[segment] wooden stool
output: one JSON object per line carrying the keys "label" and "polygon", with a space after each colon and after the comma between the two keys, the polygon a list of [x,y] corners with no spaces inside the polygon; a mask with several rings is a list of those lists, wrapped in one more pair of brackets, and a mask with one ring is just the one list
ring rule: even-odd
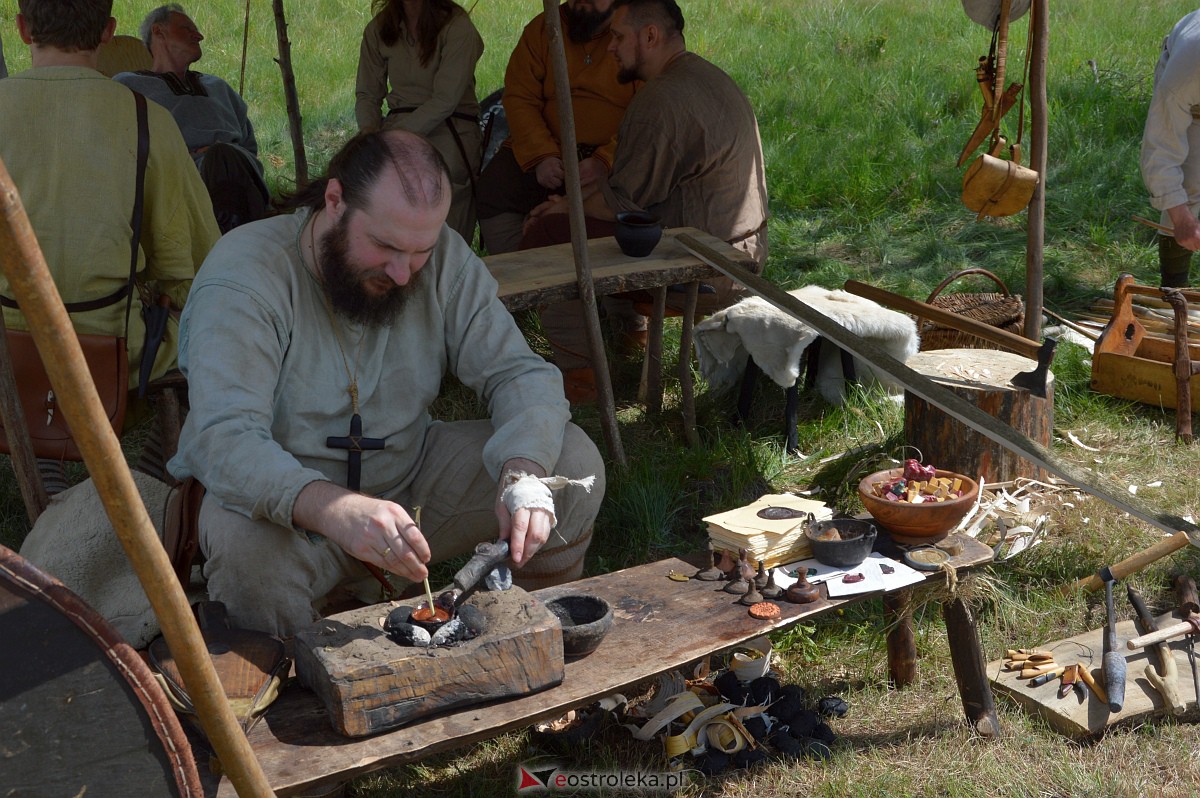
{"label": "wooden stool", "polygon": [[[835,349],[840,356],[843,378],[848,383],[855,383],[857,379],[853,355],[819,336],[806,347],[802,355],[800,373],[795,383],[786,389],[785,422],[786,452],[790,455],[796,455],[798,451],[797,423],[799,386],[803,377],[805,390],[811,390],[816,382],[823,344],[827,343]],[[751,356],[747,358],[746,367],[740,384],[736,418],[738,425],[743,424],[749,415],[756,381],[762,372]]]}
{"label": "wooden stool", "polygon": [[[905,365],[943,386],[990,415],[1008,424],[1042,446],[1049,447],[1053,425],[1053,374],[1047,371],[1046,400],[1013,386],[1008,382],[1016,373],[1034,370],[1037,362],[1012,353],[986,349],[943,349],[917,353]],[[910,392],[905,392],[905,441],[920,450],[924,462],[973,477],[982,476],[989,482],[1004,482],[1020,477],[1045,478],[1045,471],[966,426]]]}

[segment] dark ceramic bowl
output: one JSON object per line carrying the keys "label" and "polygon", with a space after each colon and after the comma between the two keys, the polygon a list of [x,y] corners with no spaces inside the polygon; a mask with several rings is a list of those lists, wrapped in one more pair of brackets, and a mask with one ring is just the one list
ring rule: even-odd
{"label": "dark ceramic bowl", "polygon": [[661,238],[662,226],[658,217],[641,212],[625,211],[617,214],[617,221],[614,232],[614,236],[622,252],[631,257],[645,257],[651,253]]}
{"label": "dark ceramic bowl", "polygon": [[547,601],[547,608],[560,620],[563,635],[564,655],[568,657],[579,657],[593,652],[599,645],[611,626],[614,614],[608,603],[600,597],[586,594],[568,594]]}
{"label": "dark ceramic bowl", "polygon": [[814,556],[820,563],[837,568],[852,568],[861,564],[872,550],[877,536],[877,531],[874,525],[864,520],[845,518],[821,521],[807,528],[806,535]]}

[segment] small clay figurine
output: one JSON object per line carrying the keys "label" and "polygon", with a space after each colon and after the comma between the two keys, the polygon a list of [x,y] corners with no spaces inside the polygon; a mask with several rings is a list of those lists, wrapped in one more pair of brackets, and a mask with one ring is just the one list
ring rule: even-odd
{"label": "small clay figurine", "polygon": [[763,597],[758,588],[753,580],[747,580],[747,588],[743,596],[739,599],[739,603],[747,606],[751,606],[763,602]]}
{"label": "small clay figurine", "polygon": [[820,596],[819,587],[807,581],[807,570],[801,567],[797,569],[797,582],[787,589],[785,596],[789,602],[801,604],[810,603],[817,600]]}
{"label": "small clay figurine", "polygon": [[737,595],[741,595],[745,593],[749,583],[754,578],[754,571],[748,562],[745,549],[739,549],[740,558],[735,571],[735,576],[724,588],[725,592]]}
{"label": "small clay figurine", "polygon": [[719,569],[716,564],[716,554],[712,543],[710,539],[707,546],[708,552],[709,566],[697,572],[693,578],[703,581],[718,581],[724,577],[724,572]]}
{"label": "small clay figurine", "polygon": [[759,560],[757,573],[753,580],[756,587],[761,591],[766,585],[768,580],[768,576],[766,572],[764,561]]}
{"label": "small clay figurine", "polygon": [[772,568],[769,573],[766,585],[760,591],[765,599],[770,600],[777,600],[783,596],[784,590],[777,585],[775,581],[775,574],[777,569]]}

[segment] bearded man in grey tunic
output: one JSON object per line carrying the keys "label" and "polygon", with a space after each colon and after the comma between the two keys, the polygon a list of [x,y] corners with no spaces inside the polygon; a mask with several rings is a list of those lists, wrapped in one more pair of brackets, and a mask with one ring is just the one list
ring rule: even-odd
{"label": "bearded man in grey tunic", "polygon": [[[325,176],[292,198],[297,211],[240,227],[220,239],[198,274],[181,321],[180,367],[188,378],[191,406],[170,471],[178,478],[195,477],[208,488],[200,514],[200,539],[210,597],[225,603],[236,624],[288,636],[318,618],[320,602],[335,588],[369,581],[367,564],[413,582],[427,576],[427,564],[467,552],[482,540],[508,539],[518,585],[532,589],[578,578],[604,489],[603,464],[594,444],[571,423],[558,372],[532,351],[497,296],[497,283],[459,235],[445,225],[451,194],[446,164],[427,140],[406,131],[361,133],[335,155]],[[447,371],[479,396],[491,419],[442,423],[429,412]],[[551,493],[538,478],[552,474],[573,479],[597,478],[590,491],[576,485]],[[504,488],[518,479],[543,486],[519,500]]]}

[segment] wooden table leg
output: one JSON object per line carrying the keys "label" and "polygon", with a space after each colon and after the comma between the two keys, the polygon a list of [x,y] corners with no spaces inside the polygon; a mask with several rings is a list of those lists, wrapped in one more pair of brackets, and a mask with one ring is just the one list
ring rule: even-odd
{"label": "wooden table leg", "polygon": [[692,448],[698,448],[700,444],[698,433],[696,429],[696,417],[694,395],[694,387],[691,368],[691,359],[694,323],[698,299],[700,281],[694,281],[688,284],[683,315],[678,367],[685,438]]}
{"label": "wooden table leg", "polygon": [[642,366],[641,380],[639,386],[638,399],[644,403],[647,413],[651,414],[660,412],[662,408],[662,370],[663,322],[665,315],[666,287],[653,288],[654,302],[651,316],[648,322],[647,346]]}
{"label": "wooden table leg", "polygon": [[887,643],[889,682],[893,688],[902,688],[914,682],[916,674],[916,649],[912,623],[911,605],[912,591],[907,589],[883,595],[886,622],[890,630],[887,637]]}
{"label": "wooden table leg", "polygon": [[966,716],[977,733],[986,738],[998,737],[1000,730],[992,693],[987,677],[986,668],[972,611],[961,599],[956,596],[943,603],[943,614],[947,629],[947,636],[956,679]]}

